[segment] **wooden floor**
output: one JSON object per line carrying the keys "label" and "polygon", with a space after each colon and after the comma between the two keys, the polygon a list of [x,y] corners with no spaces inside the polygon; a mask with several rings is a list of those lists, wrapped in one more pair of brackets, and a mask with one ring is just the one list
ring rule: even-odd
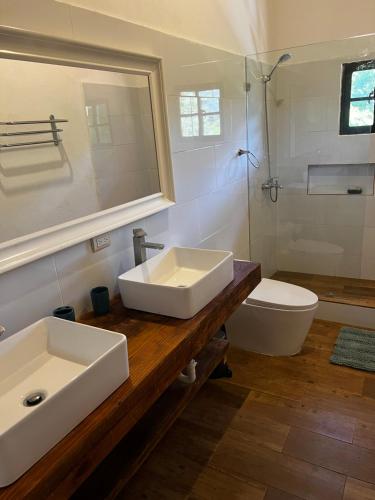
{"label": "wooden floor", "polygon": [[291,358],[272,358],[232,348],[228,359],[235,375],[231,380],[209,381],[201,390],[137,474],[120,494],[118,499],[170,499],[211,500],[247,499],[251,500],[324,499],[366,500],[375,499],[375,374],[330,364],[329,357],[341,325],[318,320],[313,325],[301,354]]}
{"label": "wooden floor", "polygon": [[273,279],[290,283],[304,287],[311,290],[317,294],[320,300],[345,304],[355,305],[365,307],[375,308],[375,280],[368,280],[330,276],[318,275],[303,273],[299,273],[284,271],[278,271],[272,277]]}

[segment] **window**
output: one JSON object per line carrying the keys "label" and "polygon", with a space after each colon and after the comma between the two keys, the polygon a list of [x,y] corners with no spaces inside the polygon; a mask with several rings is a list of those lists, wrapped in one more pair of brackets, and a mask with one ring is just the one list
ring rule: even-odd
{"label": "window", "polygon": [[89,131],[90,139],[92,146],[111,144],[112,140],[111,131],[109,122],[108,107],[106,103],[95,103],[90,105],[86,105],[85,108],[87,120]]}
{"label": "window", "polygon": [[375,103],[374,99],[375,81],[375,59],[370,60],[343,64],[342,79],[341,111],[340,120],[340,134],[354,134],[375,133],[374,118],[374,109]]}
{"label": "window", "polygon": [[182,137],[217,136],[221,135],[220,97],[220,89],[202,90],[184,91],[180,92],[179,104],[180,106],[180,117],[181,133]]}

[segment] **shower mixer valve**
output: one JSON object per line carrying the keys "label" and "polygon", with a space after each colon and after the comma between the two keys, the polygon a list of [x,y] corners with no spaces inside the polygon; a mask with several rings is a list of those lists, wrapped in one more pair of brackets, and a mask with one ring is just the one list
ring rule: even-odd
{"label": "shower mixer valve", "polygon": [[279,178],[277,177],[269,177],[266,182],[265,181],[262,185],[262,190],[264,191],[268,191],[269,193],[270,198],[273,203],[276,203],[278,199],[278,194],[280,189],[283,189],[283,187],[279,182]]}
{"label": "shower mixer valve", "polygon": [[269,177],[262,185],[262,190],[269,190],[274,188],[279,189],[283,189],[283,187],[279,182],[279,178],[277,177]]}

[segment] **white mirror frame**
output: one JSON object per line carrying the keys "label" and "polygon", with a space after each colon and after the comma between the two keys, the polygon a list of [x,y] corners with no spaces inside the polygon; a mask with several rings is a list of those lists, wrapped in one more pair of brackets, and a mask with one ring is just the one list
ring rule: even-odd
{"label": "white mirror frame", "polygon": [[107,232],[158,212],[171,206],[175,203],[166,108],[166,102],[164,90],[161,59],[153,56],[141,55],[43,35],[19,29],[0,26],[0,58],[56,64],[143,75],[149,78],[157,158],[161,192],[80,218],[4,242],[0,244],[0,274],[66,248],[87,240],[102,233]]}

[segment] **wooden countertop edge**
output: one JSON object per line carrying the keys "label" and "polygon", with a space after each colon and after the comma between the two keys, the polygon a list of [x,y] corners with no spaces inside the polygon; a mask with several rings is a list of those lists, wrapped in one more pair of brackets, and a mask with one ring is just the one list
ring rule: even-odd
{"label": "wooden countertop edge", "polygon": [[[18,480],[10,486],[0,489],[0,499],[33,498],[61,498],[79,486],[82,482],[119,441],[119,434],[123,436],[127,433],[173,381],[181,370],[208,342],[220,327],[260,281],[260,264],[244,261],[234,261],[235,279],[203,309],[195,316],[188,320],[181,320],[128,310],[119,304],[115,305],[115,313],[104,318],[85,317],[83,322],[127,334],[128,344],[132,344],[132,333],[126,331],[132,324],[159,325],[155,330],[162,340],[163,354],[148,369],[142,377],[136,364],[142,363],[142,347],[148,343],[151,351],[154,347],[154,336],[132,353],[129,351],[130,377],[92,413],[87,417]],[[116,427],[116,434],[112,437],[110,431]]]}

